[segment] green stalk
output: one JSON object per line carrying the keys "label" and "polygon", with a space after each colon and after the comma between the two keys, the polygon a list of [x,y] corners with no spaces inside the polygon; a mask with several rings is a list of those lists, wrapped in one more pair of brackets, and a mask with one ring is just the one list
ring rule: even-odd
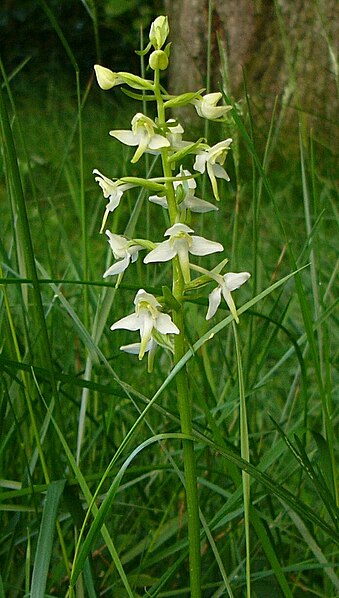
{"label": "green stalk", "polygon": [[[183,440],[183,453],[188,521],[189,565],[191,598],[201,598],[201,565],[200,542],[200,527],[197,478],[194,445],[192,440]],[[174,361],[175,365],[181,360],[185,353],[184,321],[182,300],[184,289],[184,282],[178,258],[173,259],[173,294],[180,305],[179,310],[173,310],[172,319],[181,332],[174,337]],[[192,415],[188,389],[186,368],[182,368],[176,375],[177,397],[182,434],[192,435]],[[161,128],[166,122],[164,105],[160,90],[159,71],[157,68],[154,73],[154,84],[157,103],[158,121]],[[167,201],[171,224],[172,225],[176,222],[177,210],[173,185],[170,181],[165,184]],[[165,177],[172,177],[171,167],[168,160],[168,153],[167,148],[163,148],[161,152],[163,173]]]}
{"label": "green stalk", "polygon": [[[241,456],[245,461],[249,462],[249,446],[248,433],[247,416],[245,394],[243,372],[242,361],[238,337],[237,330],[237,325],[233,320],[232,324],[236,350],[239,387],[240,411],[240,432]],[[248,473],[242,470],[243,501],[244,505],[245,537],[246,542],[246,597],[251,598],[250,560],[250,482],[250,477]]]}

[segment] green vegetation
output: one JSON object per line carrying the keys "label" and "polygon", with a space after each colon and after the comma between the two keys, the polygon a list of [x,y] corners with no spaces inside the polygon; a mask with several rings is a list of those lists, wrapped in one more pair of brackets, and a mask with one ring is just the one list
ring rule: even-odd
{"label": "green vegetation", "polygon": [[[104,93],[91,83],[83,85],[81,71],[65,37],[59,36],[74,81],[64,80],[60,71],[46,83],[31,85],[26,63],[16,73],[3,71],[0,108],[2,154],[0,188],[1,249],[0,292],[0,449],[1,453],[0,598],[66,596],[71,580],[76,596],[189,597],[187,518],[183,486],[183,452],[175,384],[176,373],[187,366],[199,489],[203,597],[246,596],[246,541],[242,471],[250,482],[250,566],[253,597],[310,596],[333,598],[339,594],[338,563],[338,494],[335,468],[338,415],[338,380],[335,365],[338,354],[336,277],[338,269],[336,235],[338,226],[333,153],[316,142],[311,131],[302,128],[300,138],[288,137],[281,125],[279,104],[265,130],[251,120],[251,99],[244,98],[241,115],[235,108],[215,133],[215,142],[232,135],[234,148],[227,158],[231,183],[221,182],[219,213],[191,219],[196,233],[222,242],[232,270],[249,270],[251,279],[237,294],[240,323],[235,337],[226,303],[212,321],[206,322],[207,295],[186,304],[187,338],[184,357],[174,367],[169,353],[158,351],[152,374],[147,373],[147,363],[118,350],[132,339],[129,331],[110,331],[111,324],[132,311],[133,298],[140,287],[161,296],[164,270],[146,267],[140,259],[127,271],[117,290],[114,279],[101,276],[113,260],[99,228],[106,203],[91,174],[94,167],[112,177],[157,175],[162,172],[155,157],[130,165],[133,152],[108,136],[109,129],[128,128],[137,106],[118,89]],[[149,202],[146,191],[126,191],[120,208],[109,221],[112,232],[151,238],[155,219],[163,218],[163,230],[169,225],[165,214]],[[244,458],[244,429],[240,429],[240,412],[246,402],[250,464]],[[196,195],[213,202],[208,178]],[[168,263],[168,281],[171,285],[171,268]]]}

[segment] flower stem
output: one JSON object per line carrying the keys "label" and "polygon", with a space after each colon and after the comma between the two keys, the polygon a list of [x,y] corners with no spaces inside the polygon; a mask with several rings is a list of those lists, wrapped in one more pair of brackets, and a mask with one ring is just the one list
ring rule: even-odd
{"label": "flower stem", "polygon": [[[196,463],[193,440],[183,440],[183,453],[186,493],[186,498],[188,521],[189,562],[190,584],[190,598],[201,598],[201,565],[200,542],[200,527],[197,480]],[[174,336],[174,364],[178,363],[185,353],[183,305],[182,300],[184,288],[184,282],[178,257],[173,260],[173,294],[181,306],[179,310],[173,310],[172,318],[181,333]],[[176,378],[178,407],[182,433],[192,436],[192,416],[188,388],[186,368],[182,368],[177,374]],[[155,94],[157,101],[158,121],[159,127],[165,127],[166,121],[164,104],[160,89],[159,72],[157,68],[154,73],[154,82]],[[177,220],[177,208],[173,184],[170,180],[165,183],[167,202],[172,226]],[[161,152],[163,173],[165,177],[171,177],[172,173],[169,161],[167,148],[163,148]]]}
{"label": "flower stem", "polygon": [[[196,466],[196,461],[194,449],[194,445],[192,440],[183,440],[183,451],[184,467],[186,487],[186,497],[188,521],[189,561],[191,598],[201,598],[201,581],[200,529],[198,497]],[[191,407],[189,398],[186,369],[182,368],[178,373],[176,377],[178,406],[182,433],[192,435],[192,424]],[[174,344],[174,359],[175,363],[179,362],[184,353],[183,311],[182,306],[179,311],[173,313],[173,320],[180,330],[180,335],[175,335]]]}

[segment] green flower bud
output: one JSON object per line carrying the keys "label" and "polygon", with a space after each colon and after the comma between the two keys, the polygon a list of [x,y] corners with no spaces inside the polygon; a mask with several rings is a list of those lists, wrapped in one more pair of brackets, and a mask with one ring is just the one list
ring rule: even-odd
{"label": "green flower bud", "polygon": [[164,16],[158,16],[151,25],[149,36],[150,41],[153,46],[155,50],[159,50],[164,44],[169,33],[168,18]]}
{"label": "green flower bud", "polygon": [[149,66],[154,70],[159,69],[164,71],[167,67],[169,62],[167,54],[164,51],[160,50],[156,50],[150,55],[149,60]]}
{"label": "green flower bud", "polygon": [[94,68],[98,84],[104,90],[112,89],[111,88],[124,82],[122,78],[118,74],[113,72],[109,69],[100,65],[94,65]]}

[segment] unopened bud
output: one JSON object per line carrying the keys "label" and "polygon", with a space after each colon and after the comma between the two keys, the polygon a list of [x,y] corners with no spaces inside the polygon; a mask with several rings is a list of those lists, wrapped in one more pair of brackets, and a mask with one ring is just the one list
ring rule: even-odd
{"label": "unopened bud", "polygon": [[167,67],[169,62],[167,54],[164,51],[160,50],[154,50],[156,51],[152,52],[149,58],[149,66],[154,70],[159,69],[164,71]]}
{"label": "unopened bud", "polygon": [[151,25],[149,36],[150,41],[154,48],[157,50],[161,49],[165,42],[169,33],[168,18],[164,16],[158,16]]}
{"label": "unopened bud", "polygon": [[110,89],[115,86],[123,83],[123,79],[120,78],[117,74],[113,72],[109,69],[100,65],[95,65],[94,68],[98,84],[104,90]]}

